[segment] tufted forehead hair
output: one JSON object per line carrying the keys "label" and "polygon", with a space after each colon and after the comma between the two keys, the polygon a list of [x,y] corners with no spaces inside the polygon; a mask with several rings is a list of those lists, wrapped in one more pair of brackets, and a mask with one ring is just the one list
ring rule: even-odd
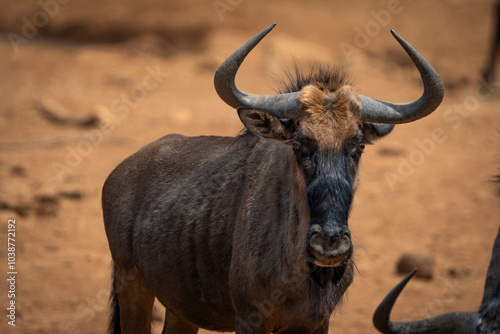
{"label": "tufted forehead hair", "polygon": [[303,136],[314,140],[317,144],[320,150],[327,149],[339,150],[343,145],[345,141],[351,139],[356,135],[361,122],[361,105],[358,96],[351,86],[346,85],[341,87],[336,90],[331,90],[324,88],[319,84],[312,84],[302,88],[302,93],[299,99],[302,104],[302,110],[299,117],[300,129]]}
{"label": "tufted forehead hair", "polygon": [[306,86],[312,84],[321,84],[331,90],[335,90],[345,85],[354,85],[345,71],[340,67],[336,67],[328,65],[315,63],[306,69],[301,68],[295,63],[291,68],[286,70],[284,77],[278,83],[278,93],[288,93],[301,91]]}
{"label": "tufted forehead hair", "polygon": [[295,73],[287,72],[287,82],[283,83],[280,92],[286,92],[301,91],[300,100],[302,109],[298,118],[299,130],[302,136],[312,139],[317,143],[319,149],[325,150],[329,149],[338,150],[342,147],[345,141],[355,136],[361,123],[361,103],[345,72],[338,68],[314,65],[309,72],[300,71],[295,65]]}

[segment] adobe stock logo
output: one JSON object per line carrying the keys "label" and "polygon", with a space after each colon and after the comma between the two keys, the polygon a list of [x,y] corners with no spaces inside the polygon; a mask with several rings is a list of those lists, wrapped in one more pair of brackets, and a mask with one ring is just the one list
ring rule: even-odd
{"label": "adobe stock logo", "polygon": [[212,3],[213,7],[219,18],[222,22],[224,19],[224,13],[229,12],[231,12],[244,1],[242,0],[214,0]]}
{"label": "adobe stock logo", "polygon": [[24,15],[21,19],[23,24],[21,30],[22,36],[18,34],[11,32],[6,35],[12,47],[16,53],[19,51],[19,46],[28,43],[39,33],[39,29],[45,26],[49,23],[50,19],[57,15],[61,5],[65,5],[71,1],[69,0],[40,0],[36,3],[41,8],[32,15],[31,20]]}

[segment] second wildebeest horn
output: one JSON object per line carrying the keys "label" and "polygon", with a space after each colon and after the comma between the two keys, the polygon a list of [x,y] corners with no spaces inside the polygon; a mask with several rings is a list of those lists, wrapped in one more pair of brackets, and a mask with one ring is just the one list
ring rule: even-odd
{"label": "second wildebeest horn", "polygon": [[431,318],[407,322],[394,322],[390,320],[390,314],[393,306],[397,298],[410,279],[411,279],[417,270],[415,268],[411,273],[406,276],[398,285],[393,288],[380,304],[373,316],[373,323],[376,329],[380,332],[386,334],[439,333],[476,333],[470,329],[475,328],[479,315],[474,312],[453,312],[447,313]]}
{"label": "second wildebeest horn", "polygon": [[[500,226],[496,238],[494,245],[490,262],[487,273],[482,303],[483,306],[491,299],[495,298],[495,294],[499,294],[500,284]],[[497,182],[500,182],[500,176]]]}
{"label": "second wildebeest horn", "polygon": [[[280,118],[292,118],[300,112],[300,105],[298,98],[301,92],[297,92],[272,95],[258,95],[246,93],[238,89],[235,84],[235,76],[241,64],[250,51],[277,25],[274,23],[249,40],[226,59],[216,72],[214,79],[214,84],[217,92],[221,99],[234,108],[250,108],[264,110]],[[393,31],[393,35],[406,51],[420,72],[424,86],[424,93],[420,98],[410,103],[398,104],[390,103],[359,95],[362,103],[362,119],[369,122],[395,124],[411,122],[428,115],[438,107],[444,95],[444,86],[438,74],[428,62],[409,44]]]}

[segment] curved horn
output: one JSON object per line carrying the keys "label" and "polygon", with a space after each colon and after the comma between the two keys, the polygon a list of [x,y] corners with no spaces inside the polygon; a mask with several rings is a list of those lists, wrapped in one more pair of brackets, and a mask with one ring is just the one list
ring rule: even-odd
{"label": "curved horn", "polygon": [[228,57],[218,69],[215,74],[214,81],[215,89],[222,100],[232,107],[237,108],[243,107],[264,110],[280,118],[291,118],[297,115],[300,110],[300,102],[296,99],[300,96],[300,92],[272,95],[256,95],[243,92],[238,89],[235,84],[235,76],[241,64],[245,58],[254,47],[275,27],[276,23],[274,23],[256,35],[244,44]]}
{"label": "curved horn", "polygon": [[500,286],[500,227],[495,240],[489,266],[488,268],[483,297],[482,304],[483,305],[489,301],[495,294],[496,289]]}
{"label": "curved horn", "polygon": [[412,272],[405,277],[398,285],[391,290],[378,307],[374,314],[373,323],[376,329],[380,332],[386,334],[408,334],[417,333],[421,334],[428,333],[452,333],[459,334],[474,333],[479,319],[479,314],[471,312],[452,312],[444,314],[431,318],[408,322],[392,322],[390,319],[390,314],[393,306],[397,298],[410,279],[411,279],[417,270],[416,267]]}
{"label": "curved horn", "polygon": [[414,63],[421,75],[424,87],[423,95],[418,99],[409,103],[399,104],[395,104],[378,100],[361,95],[359,95],[362,105],[362,119],[368,122],[396,124],[412,122],[428,115],[434,111],[440,104],[444,95],[444,86],[439,76],[432,66],[409,44],[403,39],[393,30],[390,31],[405,50]]}

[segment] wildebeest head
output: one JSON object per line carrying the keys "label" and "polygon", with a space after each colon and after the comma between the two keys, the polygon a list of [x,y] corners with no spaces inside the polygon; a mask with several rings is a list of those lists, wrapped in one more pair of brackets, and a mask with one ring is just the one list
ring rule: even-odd
{"label": "wildebeest head", "polygon": [[214,83],[219,96],[232,107],[237,108],[239,116],[249,132],[260,137],[279,141],[292,147],[305,178],[310,215],[310,225],[307,243],[310,262],[322,267],[336,267],[344,265],[352,256],[352,243],[347,221],[353,195],[358,183],[358,165],[364,145],[390,132],[396,124],[414,121],[429,114],[437,108],[443,98],[443,85],[437,73],[417,51],[393,32],[394,36],[407,52],[420,72],[424,83],[424,94],[416,101],[405,104],[395,104],[379,101],[356,93],[343,71],[326,67],[319,67],[306,74],[297,71],[289,76],[290,82],[277,95],[256,95],[243,92],[236,87],[234,81],[237,70],[247,55],[274,26],[273,24],[251,39],[229,56],[216,72]]}

